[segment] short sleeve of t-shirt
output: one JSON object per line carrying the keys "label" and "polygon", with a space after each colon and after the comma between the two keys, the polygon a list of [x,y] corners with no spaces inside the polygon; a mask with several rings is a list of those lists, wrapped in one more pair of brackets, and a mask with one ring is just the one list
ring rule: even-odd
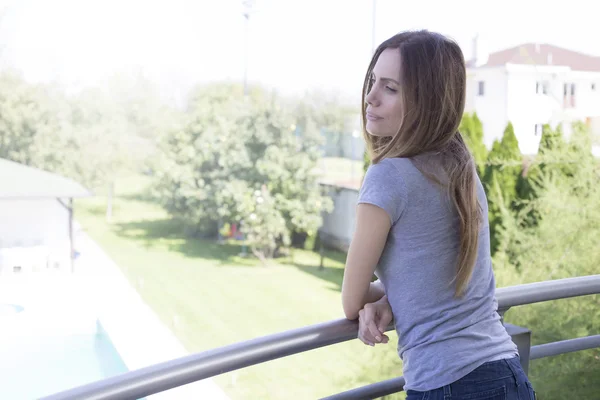
{"label": "short sleeve of t-shirt", "polygon": [[389,216],[392,225],[398,221],[407,203],[407,196],[405,184],[398,169],[391,160],[385,159],[380,162],[369,167],[365,176],[359,193],[358,204],[365,203],[374,205],[384,210]]}

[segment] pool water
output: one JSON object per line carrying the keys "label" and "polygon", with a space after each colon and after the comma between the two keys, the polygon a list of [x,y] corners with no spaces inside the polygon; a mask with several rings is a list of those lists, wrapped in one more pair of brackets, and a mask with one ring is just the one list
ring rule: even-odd
{"label": "pool water", "polygon": [[[99,321],[97,319],[95,332],[83,332],[67,335],[56,334],[44,335],[24,335],[7,337],[0,335],[0,399],[23,400],[35,399],[128,371],[126,366]],[[0,324],[8,321],[0,319]]]}

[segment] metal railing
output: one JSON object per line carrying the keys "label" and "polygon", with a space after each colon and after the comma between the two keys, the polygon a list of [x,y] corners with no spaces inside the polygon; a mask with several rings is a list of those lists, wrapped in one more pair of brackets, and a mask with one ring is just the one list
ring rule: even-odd
{"label": "metal railing", "polygon": [[[116,400],[137,399],[197,381],[253,365],[357,338],[358,322],[340,319],[333,321],[305,327],[230,345],[168,361],[122,374],[45,397],[41,400],[79,400],[83,399],[104,400]],[[527,284],[497,289],[496,294],[498,300],[499,312],[503,313],[511,307],[539,302],[600,293],[600,275],[586,276]],[[600,335],[597,335],[535,346],[531,348],[530,357],[534,359],[597,347],[600,347]],[[401,391],[405,380],[401,377],[344,392],[327,398],[330,399],[374,398]],[[388,330],[395,329],[391,325]]]}
{"label": "metal railing", "polygon": [[[405,382],[403,377],[399,377],[354,389],[324,398],[321,400],[338,400],[371,399],[377,398],[402,391]],[[566,353],[600,347],[600,335],[586,337],[533,346],[531,350],[530,360],[553,356]]]}

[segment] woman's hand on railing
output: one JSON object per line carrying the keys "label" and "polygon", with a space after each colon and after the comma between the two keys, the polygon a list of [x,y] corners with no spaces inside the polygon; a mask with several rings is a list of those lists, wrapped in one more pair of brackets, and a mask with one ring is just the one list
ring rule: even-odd
{"label": "woman's hand on railing", "polygon": [[359,311],[359,321],[358,338],[367,345],[374,346],[375,343],[382,344],[388,343],[389,338],[385,333],[386,329],[391,322],[393,318],[392,310],[386,296],[383,296],[381,299],[373,303],[367,303],[362,310]]}

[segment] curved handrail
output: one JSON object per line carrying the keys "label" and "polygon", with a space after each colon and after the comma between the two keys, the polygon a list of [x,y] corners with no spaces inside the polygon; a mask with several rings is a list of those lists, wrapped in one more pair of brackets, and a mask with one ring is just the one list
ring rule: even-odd
{"label": "curved handrail", "polygon": [[397,377],[365,386],[353,389],[322,398],[319,400],[354,400],[375,399],[403,391],[405,383],[404,377]]}
{"label": "curved handrail", "polygon": [[101,400],[112,399],[117,400],[136,399],[238,369],[294,354],[357,338],[357,322],[344,319],[331,321],[257,338],[186,356],[129,372],[42,398],[41,400],[71,400],[88,399]]}
{"label": "curved handrail", "polygon": [[507,309],[516,306],[567,298],[600,293],[600,275],[585,276],[546,281],[500,288],[496,290],[496,294],[499,309]]}
{"label": "curved handrail", "polygon": [[[336,320],[258,338],[167,361],[65,391],[44,398],[41,400],[73,400],[77,399],[112,400],[136,399],[238,369],[294,354],[350,340],[357,337],[358,322],[345,319]],[[505,310],[514,306],[564,298],[600,293],[600,275],[586,276],[534,283],[501,288],[496,291],[499,309]]]}
{"label": "curved handrail", "polygon": [[530,354],[530,360],[533,360],[557,355],[600,347],[600,335],[594,335],[590,336],[564,340],[550,343],[542,344],[531,347]]}

